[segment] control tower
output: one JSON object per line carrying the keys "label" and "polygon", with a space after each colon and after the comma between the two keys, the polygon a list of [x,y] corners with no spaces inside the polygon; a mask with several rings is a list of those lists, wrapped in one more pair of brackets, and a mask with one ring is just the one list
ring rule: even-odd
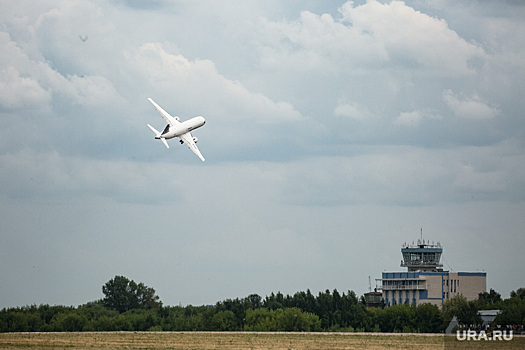
{"label": "control tower", "polygon": [[417,241],[417,244],[408,245],[407,243],[403,244],[401,249],[402,255],[401,267],[407,267],[409,272],[419,271],[426,272],[438,272],[443,271],[443,266],[440,261],[443,249],[439,242],[430,244],[430,242],[426,242],[422,239]]}
{"label": "control tower", "polygon": [[440,243],[425,241],[422,237],[414,244],[404,243],[401,248],[402,258],[400,266],[408,269],[404,272],[382,272],[382,278],[375,280],[380,283],[379,289],[382,294],[382,298],[385,306],[400,304],[413,304],[417,305],[428,303],[442,307],[444,303],[460,293],[469,301],[477,299],[478,294],[486,291],[486,272],[458,272],[444,271],[440,261],[443,253],[443,248]]}

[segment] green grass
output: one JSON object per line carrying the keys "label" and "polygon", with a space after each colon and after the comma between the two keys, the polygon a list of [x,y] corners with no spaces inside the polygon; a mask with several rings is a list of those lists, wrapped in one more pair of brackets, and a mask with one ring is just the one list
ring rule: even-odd
{"label": "green grass", "polygon": [[92,350],[105,349],[314,349],[318,350],[329,349],[413,349],[421,350],[434,349],[525,349],[525,338],[516,337],[511,341],[457,342],[454,337],[438,335],[397,334],[315,333],[259,333],[237,332],[195,332],[124,332],[90,333],[8,333],[0,334],[0,349],[88,349]]}

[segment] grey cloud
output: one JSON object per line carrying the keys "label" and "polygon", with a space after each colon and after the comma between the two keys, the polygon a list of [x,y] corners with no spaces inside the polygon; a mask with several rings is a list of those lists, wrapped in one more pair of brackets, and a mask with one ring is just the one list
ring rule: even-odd
{"label": "grey cloud", "polygon": [[487,119],[492,118],[498,115],[500,113],[496,107],[492,107],[482,101],[479,96],[465,97],[459,97],[450,90],[443,91],[443,99],[445,102],[457,116],[465,118],[476,119]]}
{"label": "grey cloud", "polygon": [[[520,275],[525,167],[522,113],[525,70],[520,34],[524,32],[523,7],[510,2],[455,4],[448,2],[256,2],[178,1],[149,3],[145,9],[134,2],[9,1],[0,3],[0,171],[1,241],[0,250],[2,307],[39,303],[79,304],[100,298],[100,285],[120,273],[155,287],[165,304],[208,304],[253,293],[289,292],[333,288],[365,292],[369,275],[377,277],[385,269],[399,269],[399,244],[418,234],[422,225],[446,246],[447,260],[457,269],[488,269],[489,286],[504,294],[521,286],[501,276]],[[194,132],[207,163],[200,163],[186,147],[173,143],[168,151],[153,136],[145,123],[160,126],[164,122],[145,98],[152,97],[169,112],[184,118],[202,114],[208,123]],[[491,256],[495,249],[511,259],[503,262]],[[363,261],[369,263],[367,269],[352,269]],[[42,289],[26,288],[37,280]],[[77,36],[90,36],[84,43]]]}

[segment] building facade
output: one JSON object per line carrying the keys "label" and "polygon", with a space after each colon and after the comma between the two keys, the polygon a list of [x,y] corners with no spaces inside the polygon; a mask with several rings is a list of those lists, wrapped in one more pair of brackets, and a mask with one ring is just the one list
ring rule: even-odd
{"label": "building facade", "polygon": [[383,303],[382,293],[375,290],[376,291],[365,293],[364,292],[365,305],[368,309],[373,308],[381,308],[384,306]]}
{"label": "building facade", "polygon": [[444,302],[459,294],[464,295],[468,301],[478,299],[478,294],[486,291],[486,272],[454,272],[444,271],[440,260],[443,249],[439,242],[435,244],[421,240],[415,245],[403,244],[401,267],[407,267],[408,272],[382,272],[382,278],[376,280],[380,285],[385,306],[390,306],[398,304],[412,304],[419,305],[425,303],[430,303],[442,307]]}

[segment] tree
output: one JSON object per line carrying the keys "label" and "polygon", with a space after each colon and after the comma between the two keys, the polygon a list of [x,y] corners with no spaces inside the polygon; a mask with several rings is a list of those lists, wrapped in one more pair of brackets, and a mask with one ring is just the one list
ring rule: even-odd
{"label": "tree", "polygon": [[437,306],[428,303],[424,303],[416,307],[416,318],[417,324],[416,324],[418,332],[427,333],[440,333],[443,329],[443,316],[440,310]]}
{"label": "tree", "polygon": [[304,312],[297,308],[277,309],[273,310],[264,308],[258,309],[249,309],[246,313],[246,323],[245,330],[250,331],[293,331],[297,332],[302,331],[319,331],[321,328],[319,317],[315,314]]}
{"label": "tree", "polygon": [[512,298],[516,298],[525,299],[525,288],[519,288],[515,291],[511,291],[510,296]]}
{"label": "tree", "polygon": [[478,298],[476,302],[478,309],[489,309],[493,308],[495,304],[501,301],[501,294],[500,294],[493,289],[491,288],[489,292],[485,292],[481,293],[478,294]]}
{"label": "tree", "polygon": [[468,301],[467,304],[460,308],[456,315],[459,323],[466,325],[472,325],[481,324],[482,320],[474,301]]}
{"label": "tree", "polygon": [[495,322],[496,324],[505,325],[525,325],[525,299],[520,298],[519,296],[515,296],[510,298],[503,301],[500,306],[501,313],[496,316]]}
{"label": "tree", "polygon": [[415,325],[416,319],[416,307],[406,304],[398,304],[387,308],[383,310],[385,310],[387,318],[387,332],[414,332],[418,326]]}
{"label": "tree", "polygon": [[458,294],[449,300],[445,302],[443,311],[444,317],[444,323],[445,327],[452,320],[453,316],[457,316],[457,319],[460,324],[467,325],[471,325],[478,324],[482,323],[482,319],[478,312],[477,301],[467,301],[466,297],[460,294]]}
{"label": "tree", "polygon": [[458,294],[453,297],[445,302],[443,307],[444,325],[445,327],[450,323],[454,316],[457,316],[460,311],[465,308],[468,302],[466,298],[462,294]]}
{"label": "tree", "polygon": [[239,329],[237,324],[237,320],[235,314],[231,311],[227,310],[225,311],[220,311],[214,314],[211,319],[210,324],[210,330],[217,331],[234,331]]}
{"label": "tree", "polygon": [[109,281],[101,288],[105,297],[102,301],[103,305],[106,307],[115,309],[121,313],[134,309],[148,309],[159,308],[162,304],[159,297],[155,293],[154,289],[146,286],[142,283],[136,284],[132,279],[131,281],[123,276],[114,276],[116,277]]}

